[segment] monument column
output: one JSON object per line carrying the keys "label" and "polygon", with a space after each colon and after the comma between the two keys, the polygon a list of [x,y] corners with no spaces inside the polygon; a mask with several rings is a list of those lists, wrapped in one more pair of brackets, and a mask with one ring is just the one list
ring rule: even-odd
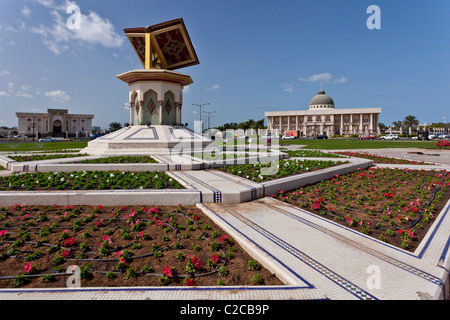
{"label": "monument column", "polygon": [[177,102],[175,102],[176,108],[175,112],[176,110],[176,124],[179,124],[180,122],[180,111],[179,113],[180,108],[180,104]]}
{"label": "monument column", "polygon": [[134,125],[133,120],[134,104],[134,102],[130,102],[130,124],[131,126]]}
{"label": "monument column", "polygon": [[163,108],[163,101],[158,101],[159,105],[159,125],[162,125]]}
{"label": "monument column", "polygon": [[144,123],[144,111],[143,109],[144,101],[139,101],[139,125],[143,125]]}

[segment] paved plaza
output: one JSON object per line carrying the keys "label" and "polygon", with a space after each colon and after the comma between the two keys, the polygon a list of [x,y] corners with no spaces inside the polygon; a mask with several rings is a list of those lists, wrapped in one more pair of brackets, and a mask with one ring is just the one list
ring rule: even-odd
{"label": "paved plaza", "polygon": [[[445,207],[420,245],[414,252],[409,252],[347,228],[307,211],[276,200],[268,196],[267,190],[256,185],[244,185],[238,180],[227,179],[224,174],[209,170],[194,170],[190,171],[175,171],[171,173],[179,179],[184,179],[186,184],[203,191],[203,200],[196,205],[256,259],[287,285],[276,287],[265,286],[249,287],[207,287],[179,288],[169,287],[46,289],[0,289],[0,299],[22,300],[39,299],[71,300],[75,299],[90,300],[144,300],[285,300],[289,299],[310,300],[396,300],[449,299],[450,250],[450,201]],[[450,170],[450,151],[409,149],[379,149],[363,151],[394,157],[431,162],[435,164],[419,168]],[[368,163],[355,159],[353,163],[359,166]],[[404,165],[388,165],[392,167],[401,167]]]}

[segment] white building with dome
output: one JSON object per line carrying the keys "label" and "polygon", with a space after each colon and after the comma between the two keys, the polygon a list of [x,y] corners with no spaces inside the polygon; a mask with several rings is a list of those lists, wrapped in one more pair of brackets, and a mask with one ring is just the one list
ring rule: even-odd
{"label": "white building with dome", "polygon": [[375,135],[380,134],[378,123],[379,115],[381,112],[381,108],[366,108],[336,109],[333,99],[326,94],[324,90],[320,90],[316,96],[310,101],[309,110],[279,111],[264,112],[267,118],[268,128],[269,131],[276,134],[281,134],[287,131],[291,131],[296,130],[300,132],[300,135],[305,137],[325,134],[329,136],[340,135],[348,136],[353,134],[362,135]]}

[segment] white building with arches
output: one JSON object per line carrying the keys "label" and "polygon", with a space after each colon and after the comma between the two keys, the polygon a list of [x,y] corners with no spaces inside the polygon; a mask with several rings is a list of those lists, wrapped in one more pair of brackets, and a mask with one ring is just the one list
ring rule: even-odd
{"label": "white building with arches", "polygon": [[279,111],[264,112],[267,119],[269,131],[280,135],[286,131],[291,131],[295,130],[300,131],[300,136],[313,136],[325,134],[329,136],[338,135],[342,135],[346,136],[356,134],[360,135],[375,134],[380,134],[379,123],[379,115],[381,112],[381,108],[363,108],[341,109],[335,109],[335,105],[333,100],[330,96],[326,95],[324,90],[320,90],[316,96],[311,99],[310,103],[309,110]]}
{"label": "white building with arches", "polygon": [[47,113],[25,113],[17,112],[16,115],[18,119],[18,133],[27,136],[37,135],[39,133],[43,136],[65,137],[66,135],[75,136],[89,136],[92,129],[92,121],[95,115],[87,114],[70,114],[67,109],[47,109]]}

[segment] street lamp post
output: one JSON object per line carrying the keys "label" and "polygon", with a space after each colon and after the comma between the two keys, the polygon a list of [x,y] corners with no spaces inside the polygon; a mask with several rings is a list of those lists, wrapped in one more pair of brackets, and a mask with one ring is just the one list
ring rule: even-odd
{"label": "street lamp post", "polygon": [[203,112],[208,115],[208,129],[210,129],[210,120],[212,116],[211,115],[211,114],[217,112],[215,111],[212,111],[208,112]]}
{"label": "street lamp post", "polygon": [[32,125],[32,140],[34,143],[35,139],[35,129],[36,123],[33,122],[31,125]]}
{"label": "street lamp post", "polygon": [[207,103],[203,104],[193,104],[191,105],[198,106],[200,109],[200,130],[202,133],[202,107],[210,104],[211,103]]}

